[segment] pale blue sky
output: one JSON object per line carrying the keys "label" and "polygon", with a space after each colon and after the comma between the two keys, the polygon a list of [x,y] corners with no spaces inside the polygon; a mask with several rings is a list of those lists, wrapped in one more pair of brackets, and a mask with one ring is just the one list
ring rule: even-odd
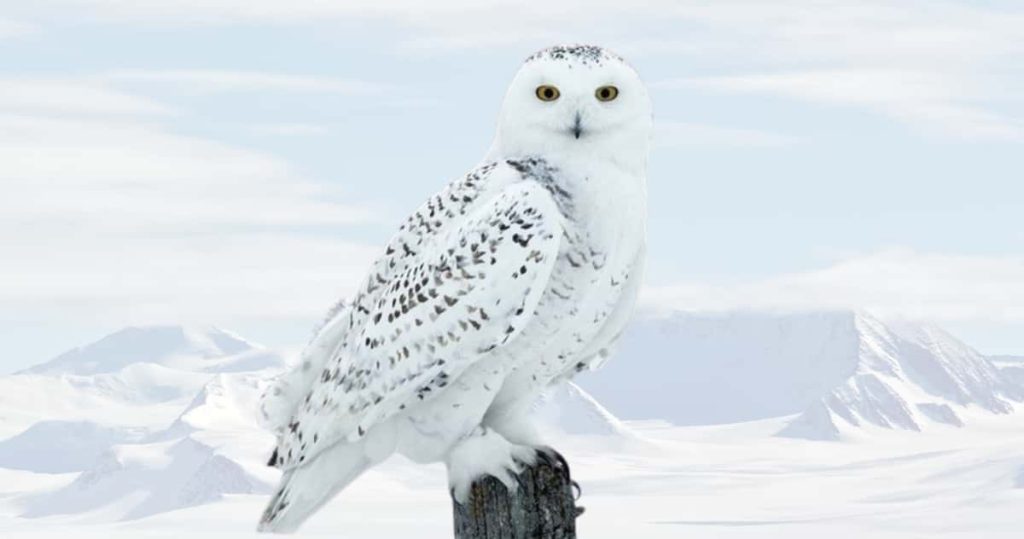
{"label": "pale blue sky", "polygon": [[488,147],[503,90],[524,56],[550,43],[584,41],[607,45],[628,57],[651,87],[658,125],[650,166],[651,217],[647,305],[688,309],[856,307],[882,314],[936,321],[984,352],[1024,353],[1024,63],[1024,10],[1009,2],[652,2],[635,9],[622,2],[436,2],[429,12],[414,3],[213,0],[209,2],[45,0],[0,6],[0,178],[6,195],[0,205],[0,371],[14,370],[128,324],[163,322],[213,323],[270,344],[301,342],[319,313],[355,284],[376,248],[404,214],[450,179],[472,167]]}

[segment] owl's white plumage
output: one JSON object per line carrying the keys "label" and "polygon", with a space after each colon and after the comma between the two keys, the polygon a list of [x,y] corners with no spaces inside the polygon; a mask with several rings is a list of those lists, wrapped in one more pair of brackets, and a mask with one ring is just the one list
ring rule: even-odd
{"label": "owl's white plumage", "polygon": [[[642,272],[646,202],[645,173],[651,125],[650,99],[635,72],[618,57],[596,46],[552,47],[529,57],[513,81],[502,105],[496,138],[483,163],[427,201],[399,228],[356,296],[332,316],[307,347],[297,368],[272,382],[260,406],[262,422],[279,436],[270,464],[283,470],[282,482],[262,517],[261,531],[291,531],[363,471],[396,451],[418,462],[445,461],[455,498],[463,499],[470,483],[484,473],[512,483],[509,469],[529,459],[541,444],[528,413],[540,391],[604,360],[630,316]],[[557,100],[539,100],[536,89],[546,85],[559,89]],[[615,86],[619,95],[613,100],[597,99],[597,88]]]}

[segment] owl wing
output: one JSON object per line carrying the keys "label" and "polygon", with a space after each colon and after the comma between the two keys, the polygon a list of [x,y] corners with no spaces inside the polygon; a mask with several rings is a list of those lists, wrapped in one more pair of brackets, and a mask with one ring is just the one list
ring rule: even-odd
{"label": "owl wing", "polygon": [[339,342],[345,337],[351,307],[339,302],[331,311],[310,342],[304,348],[297,364],[273,378],[267,381],[258,403],[257,421],[262,428],[279,435],[285,431],[306,392],[332,355]]}
{"label": "owl wing", "polygon": [[339,354],[350,333],[357,331],[365,325],[371,312],[369,308],[383,293],[383,287],[415,262],[423,247],[443,236],[482,200],[491,197],[510,182],[519,180],[520,176],[506,163],[488,162],[479,166],[429,199],[408,218],[389,241],[383,253],[374,263],[364,284],[350,302],[340,302],[330,311],[310,342],[304,348],[297,364],[267,382],[260,399],[257,420],[262,427],[280,437],[288,428],[313,383],[327,364]]}
{"label": "owl wing", "polygon": [[562,215],[547,189],[530,180],[512,183],[471,211],[438,240],[422,246],[401,270],[379,284],[382,289],[372,302],[355,306],[366,310],[366,324],[351,331],[337,353],[325,364],[281,436],[272,463],[286,469],[296,467],[338,441],[357,441],[373,426],[405,408],[445,390],[448,383],[480,358],[512,341],[531,318],[550,277],[563,232]]}

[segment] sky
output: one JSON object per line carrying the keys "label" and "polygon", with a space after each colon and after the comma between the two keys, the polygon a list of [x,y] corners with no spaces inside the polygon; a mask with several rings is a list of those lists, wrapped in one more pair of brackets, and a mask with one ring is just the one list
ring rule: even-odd
{"label": "sky", "polygon": [[127,325],[162,323],[213,324],[269,345],[301,343],[328,307],[351,291],[401,219],[447,182],[472,168],[488,149],[503,91],[526,55],[551,44],[582,42],[608,46],[634,65],[651,89],[656,125],[649,170],[649,261],[642,305],[648,310],[795,310],[858,308],[875,314],[938,323],[984,353],[1024,354],[1024,14],[1019,2],[878,1],[551,1],[534,3],[452,0],[421,2],[221,0],[0,0],[0,350],[0,373],[23,368]]}

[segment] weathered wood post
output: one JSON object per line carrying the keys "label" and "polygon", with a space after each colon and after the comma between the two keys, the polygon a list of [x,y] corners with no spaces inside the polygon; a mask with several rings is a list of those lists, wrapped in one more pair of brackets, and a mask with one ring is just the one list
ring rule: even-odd
{"label": "weathered wood post", "polygon": [[453,501],[455,539],[576,539],[575,519],[583,512],[583,508],[576,506],[574,492],[575,483],[571,480],[568,464],[561,455],[554,451],[542,452],[536,463],[525,469],[517,477],[521,486],[514,492],[510,492],[500,481],[492,477],[486,477],[473,483],[466,506]]}

